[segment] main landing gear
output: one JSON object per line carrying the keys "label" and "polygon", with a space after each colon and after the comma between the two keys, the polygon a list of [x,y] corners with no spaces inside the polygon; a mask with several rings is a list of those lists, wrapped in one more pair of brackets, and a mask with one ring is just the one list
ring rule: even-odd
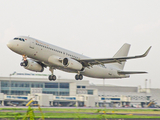
{"label": "main landing gear", "polygon": [[[53,73],[55,68],[51,67],[50,68],[49,70],[51,71],[51,76],[50,74],[48,78],[51,82],[52,80],[55,81],[56,80],[56,76],[53,74],[55,73]],[[75,75],[75,79],[78,80],[82,80],[83,79],[83,75],[79,73],[81,72],[79,70],[77,75]]]}
{"label": "main landing gear", "polygon": [[50,74],[48,78],[51,82],[52,80],[55,81],[56,80],[56,76],[53,74],[54,68],[49,67],[51,68],[48,70],[50,70],[52,74],[51,75]]}
{"label": "main landing gear", "polygon": [[76,76],[75,74],[75,79],[78,80],[82,80],[83,79],[83,75],[81,74],[77,74]]}

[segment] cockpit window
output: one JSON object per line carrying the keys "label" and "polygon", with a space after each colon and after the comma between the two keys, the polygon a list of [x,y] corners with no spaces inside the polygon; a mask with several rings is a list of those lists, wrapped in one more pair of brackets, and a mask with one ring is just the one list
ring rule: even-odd
{"label": "cockpit window", "polygon": [[14,38],[14,40],[19,40],[19,38]]}
{"label": "cockpit window", "polygon": [[14,40],[26,41],[23,39],[23,38],[14,38]]}

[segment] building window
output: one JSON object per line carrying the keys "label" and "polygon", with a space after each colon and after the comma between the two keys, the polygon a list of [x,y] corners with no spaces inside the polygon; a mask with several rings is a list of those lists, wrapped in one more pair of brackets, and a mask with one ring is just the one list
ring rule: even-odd
{"label": "building window", "polygon": [[1,87],[9,87],[9,82],[2,81],[1,83]]}
{"label": "building window", "polygon": [[69,96],[69,92],[60,92],[59,95],[62,96]]}
{"label": "building window", "polygon": [[10,92],[7,90],[1,90],[1,93],[8,94]]}
{"label": "building window", "polygon": [[93,90],[87,90],[87,94],[92,95],[93,95]]}
{"label": "building window", "polygon": [[38,84],[36,84],[36,88],[39,88],[41,86]]}
{"label": "building window", "polygon": [[25,85],[24,83],[24,87],[29,87],[29,84],[27,82]]}
{"label": "building window", "polygon": [[86,86],[82,86],[82,88],[86,88]]}
{"label": "building window", "polygon": [[148,99],[146,100],[150,100],[150,96],[145,97]]}
{"label": "building window", "polygon": [[45,88],[58,88],[58,83],[45,83]]}
{"label": "building window", "polygon": [[32,82],[31,87],[34,88],[34,84]]}
{"label": "building window", "polygon": [[30,94],[30,91],[11,91],[11,94],[14,95],[26,95]]}
{"label": "building window", "polygon": [[81,86],[77,86],[77,88],[81,88]]}
{"label": "building window", "polygon": [[60,88],[69,88],[69,83],[60,83]]}
{"label": "building window", "polygon": [[18,87],[18,84],[16,82],[15,87]]}
{"label": "building window", "polygon": [[25,84],[21,83],[20,82],[19,87],[23,87],[24,85]]}
{"label": "building window", "polygon": [[58,96],[69,96],[69,92],[61,92],[49,91],[44,91],[41,93],[48,94],[52,94]]}

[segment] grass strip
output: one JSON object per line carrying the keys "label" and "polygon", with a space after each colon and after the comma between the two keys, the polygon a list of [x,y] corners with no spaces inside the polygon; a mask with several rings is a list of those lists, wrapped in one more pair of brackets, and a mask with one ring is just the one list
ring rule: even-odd
{"label": "grass strip", "polygon": [[[130,115],[120,115],[114,114],[110,115],[102,114],[89,114],[73,113],[44,113],[44,118],[95,118],[99,119],[106,118],[149,118],[147,119],[151,118],[149,119],[154,118],[160,118],[160,116],[146,116]],[[26,113],[8,113],[2,114],[1,112],[0,117],[1,118],[23,118],[25,114]],[[39,113],[35,113],[35,118],[41,118],[41,114]]]}

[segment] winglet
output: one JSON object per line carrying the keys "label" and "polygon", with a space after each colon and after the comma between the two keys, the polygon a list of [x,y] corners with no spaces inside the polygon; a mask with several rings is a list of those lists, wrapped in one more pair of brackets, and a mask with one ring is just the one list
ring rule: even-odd
{"label": "winglet", "polygon": [[147,50],[142,56],[145,57],[147,56],[152,46],[150,46]]}

